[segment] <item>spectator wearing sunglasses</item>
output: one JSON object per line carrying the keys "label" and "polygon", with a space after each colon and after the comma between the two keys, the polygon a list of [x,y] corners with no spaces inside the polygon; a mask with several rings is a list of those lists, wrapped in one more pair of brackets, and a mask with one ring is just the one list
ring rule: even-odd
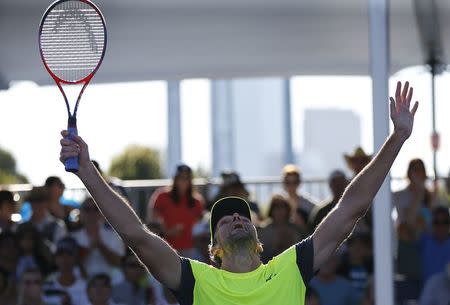
{"label": "spectator wearing sunglasses", "polygon": [[150,287],[146,278],[146,271],[143,265],[142,265],[131,250],[127,250],[126,255],[122,259],[122,272],[125,278],[121,282],[114,286],[112,292],[112,298],[115,302],[127,305],[145,305],[147,301],[147,293]]}
{"label": "spectator wearing sunglasses", "polygon": [[313,209],[316,205],[316,202],[304,194],[300,193],[299,190],[301,186],[302,180],[301,172],[297,165],[289,164],[283,167],[282,179],[283,187],[286,193],[287,198],[291,207],[291,220],[298,226],[302,229],[306,230],[309,217]]}

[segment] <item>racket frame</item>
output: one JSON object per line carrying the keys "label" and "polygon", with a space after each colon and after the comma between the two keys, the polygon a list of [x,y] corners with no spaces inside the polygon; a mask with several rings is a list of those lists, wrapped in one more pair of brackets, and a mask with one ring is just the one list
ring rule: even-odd
{"label": "racket frame", "polygon": [[[92,2],[88,0],[76,0],[87,4],[95,10],[99,16],[103,25],[104,33],[104,40],[102,53],[96,66],[91,73],[84,78],[76,81],[69,81],[61,79],[51,70],[46,61],[44,56],[41,44],[41,35],[45,19],[55,6],[61,3],[75,0],[56,0],[47,8],[41,19],[39,28],[38,39],[39,49],[42,61],[46,69],[55,82],[63,96],[66,106],[68,114],[68,128],[69,134],[68,138],[73,138],[74,135],[77,135],[77,126],[76,117],[78,106],[85,89],[99,68],[104,58],[107,44],[107,32],[105,20],[103,15],[99,8]],[[62,84],[67,84],[72,85],[81,84],[84,83],[77,98],[74,109],[73,114],[71,113],[68,99],[62,87]],[[69,162],[66,162],[66,171],[75,172],[78,170],[78,160],[72,160],[68,159]]]}

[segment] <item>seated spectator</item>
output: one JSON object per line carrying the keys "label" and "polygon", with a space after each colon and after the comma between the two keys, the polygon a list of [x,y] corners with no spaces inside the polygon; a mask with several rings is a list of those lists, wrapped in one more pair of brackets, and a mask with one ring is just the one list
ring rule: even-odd
{"label": "seated spectator", "polygon": [[88,275],[90,277],[98,273],[114,274],[115,267],[120,267],[120,262],[121,258],[125,253],[125,246],[120,238],[114,230],[105,225],[105,220],[95,204],[92,198],[87,198],[82,204],[80,211],[80,220],[82,225],[81,229],[76,231],[71,234],[81,248],[81,254],[82,264]]}
{"label": "seated spectator", "polygon": [[128,200],[129,200],[129,198],[125,188],[120,184],[121,180],[118,178],[114,177],[110,177],[105,174],[104,173],[101,169],[100,165],[99,165],[98,161],[94,160],[92,160],[93,165],[95,166],[97,170],[107,182],[109,186],[124,198]]}
{"label": "seated spectator", "polygon": [[194,248],[193,259],[209,264],[213,264],[209,256],[210,233],[209,222],[209,214],[206,214],[203,219],[196,223],[193,228],[193,238]]}
{"label": "seated spectator", "polygon": [[221,173],[222,182],[220,186],[219,185],[219,190],[213,201],[210,202],[208,208],[206,209],[211,210],[213,204],[220,199],[225,197],[234,196],[240,197],[245,199],[249,205],[251,211],[256,217],[255,222],[262,220],[262,216],[259,207],[257,203],[251,200],[250,195],[244,184],[241,180],[239,174],[233,171],[225,171]]}
{"label": "seated spectator", "polygon": [[47,275],[54,269],[52,253],[49,247],[36,228],[32,223],[28,222],[27,223],[23,223],[18,226],[16,234],[17,239],[20,249],[20,254],[17,265],[16,272],[16,277],[20,278],[24,270],[31,268],[39,268],[45,277]]}
{"label": "seated spectator", "polygon": [[77,269],[77,261],[80,254],[80,250],[75,240],[71,237],[65,237],[57,242],[55,254],[55,260],[57,268],[57,271],[47,279],[44,285],[44,290],[46,294],[58,292],[62,295],[67,295],[71,305],[82,305],[87,304],[86,286],[86,282],[83,277],[79,273],[79,269]]}
{"label": "seated spectator", "polygon": [[314,207],[310,215],[308,222],[310,231],[314,231],[317,226],[325,217],[336,205],[340,199],[349,183],[349,181],[345,175],[345,173],[339,170],[335,170],[329,175],[328,182],[332,197],[326,200],[322,203]]}
{"label": "seated spectator", "polygon": [[444,184],[443,187],[440,188],[439,191],[437,195],[438,196],[437,200],[436,205],[446,206],[446,207],[450,208],[450,172],[449,172],[447,177],[443,180]]}
{"label": "seated spectator", "polygon": [[371,277],[368,282],[367,286],[365,290],[361,304],[362,305],[375,305],[374,286],[373,281],[373,277]]}
{"label": "seated spectator", "polygon": [[[344,158],[346,162],[348,167],[351,171],[353,175],[350,181],[359,174],[363,169],[372,159],[372,155],[368,155],[361,147],[357,147],[352,154],[344,154]],[[358,232],[362,232],[366,233],[372,231],[372,206],[363,218],[359,220],[354,230]]]}
{"label": "seated spectator", "polygon": [[286,193],[288,201],[291,207],[291,219],[298,227],[306,230],[309,216],[316,204],[314,201],[305,195],[298,192],[301,186],[302,179],[300,170],[297,166],[292,164],[287,164],[283,169],[283,175],[282,177],[283,187]]}
{"label": "seated spectator", "polygon": [[444,270],[446,265],[450,262],[450,217],[448,208],[440,206],[434,209],[432,213],[432,229],[431,234],[425,233],[420,240],[421,246],[421,254],[423,274],[423,281],[424,283],[433,275]]}
{"label": "seated spectator", "polygon": [[367,257],[367,250],[370,246],[371,242],[370,238],[370,234],[358,233],[354,232],[346,241],[347,251],[342,255],[337,273],[350,281],[355,292],[355,295],[359,303],[362,299],[367,287],[369,279],[373,273],[373,262],[372,257]]}
{"label": "seated spectator", "polygon": [[431,231],[431,210],[434,204],[433,201],[433,194],[425,186],[427,176],[424,163],[419,159],[412,159],[408,166],[407,175],[409,182],[408,186],[403,190],[393,193],[393,203],[397,211],[398,216],[397,221],[397,225],[399,225],[407,223],[414,224],[415,227],[420,229],[415,231],[419,234],[423,231]]}
{"label": "seated spectator", "polygon": [[175,296],[168,288],[164,288],[163,295],[164,295],[164,299],[162,304],[160,305],[177,305],[179,304]]}
{"label": "seated spectator", "polygon": [[46,179],[44,186],[47,190],[49,195],[49,203],[48,207],[51,214],[57,218],[64,220],[66,219],[70,212],[70,210],[63,205],[60,200],[61,199],[65,189],[65,186],[59,177],[51,176]]}
{"label": "seated spectator", "polygon": [[[53,216],[66,222],[68,222],[69,215],[72,210],[79,207],[78,202],[64,198],[63,195],[65,189],[65,185],[59,177],[53,176],[49,176],[46,180],[43,187],[47,190],[48,194],[48,207],[49,211]],[[20,211],[21,216],[23,222],[30,220],[32,213],[32,209],[30,203],[26,200],[22,205]]]}
{"label": "seated spectator", "polygon": [[294,223],[290,221],[290,210],[291,208],[287,199],[280,195],[274,195],[270,201],[268,214],[269,218],[268,222],[258,229],[258,236],[261,242],[264,246],[264,250],[261,255],[261,259],[263,263],[266,263],[275,256],[281,253],[288,248],[296,243],[301,241],[306,236],[306,232],[300,230]]}
{"label": "seated spectator", "polygon": [[317,275],[310,282],[310,286],[316,290],[319,295],[321,305],[358,305],[354,289],[348,280],[336,274],[337,267],[339,260],[338,256],[334,254],[320,269]]}
{"label": "seated spectator", "polygon": [[43,281],[41,271],[37,268],[29,268],[24,271],[21,276],[19,280],[18,286],[17,305],[58,305],[62,304],[61,299],[49,298],[44,295],[43,290]]}
{"label": "seated spectator", "polygon": [[181,256],[191,257],[193,249],[192,229],[195,223],[202,217],[203,209],[202,197],[198,193],[194,191],[192,181],[192,171],[190,167],[184,164],[181,164],[177,166],[172,185],[169,189],[161,189],[156,191],[150,199],[149,208],[149,220],[160,221],[164,228],[164,234],[165,238],[170,245],[179,252]]}
{"label": "seated spectator", "polygon": [[0,269],[7,274],[7,276],[15,282],[16,280],[16,271],[18,259],[20,252],[19,246],[17,240],[16,234],[9,231],[0,232]]}
{"label": "seated spectator", "polygon": [[448,262],[444,271],[437,273],[430,277],[426,283],[421,295],[419,305],[446,305],[450,304],[450,262]]}
{"label": "seated spectator", "polygon": [[366,154],[366,152],[360,147],[356,147],[353,153],[351,154],[344,154],[344,158],[346,162],[348,167],[352,172],[354,177],[359,174],[366,165],[371,161],[372,157],[371,155]]}
{"label": "seated spectator", "polygon": [[28,195],[27,201],[30,202],[32,210],[32,214],[29,222],[33,224],[44,238],[48,240],[54,244],[54,243],[63,237],[67,234],[65,223],[60,219],[55,218],[49,211],[49,193],[47,189],[43,187],[34,187]]}
{"label": "seated spectator", "polygon": [[5,270],[0,269],[0,304],[5,305],[14,305],[15,303],[15,287],[13,279],[9,275]]}
{"label": "seated spectator", "polygon": [[305,305],[321,305],[318,293],[317,292],[314,288],[310,287],[307,287],[305,297]]}
{"label": "seated spectator", "polygon": [[87,286],[87,290],[88,298],[90,302],[90,305],[121,305],[123,304],[113,302],[111,298],[112,293],[111,278],[107,274],[103,273],[99,273],[91,278],[88,282]]}
{"label": "seated spectator", "polygon": [[15,206],[16,202],[14,199],[14,196],[12,192],[5,190],[1,190],[0,193],[0,232],[9,230],[10,231],[14,231],[16,227],[16,223],[12,221],[11,217],[14,212],[15,212],[16,208]]}
{"label": "seated spectator", "polygon": [[146,271],[144,267],[131,250],[127,250],[126,254],[122,259],[122,271],[124,275],[123,281],[113,286],[112,295],[114,302],[130,305],[146,305],[147,299],[148,283],[146,279]]}

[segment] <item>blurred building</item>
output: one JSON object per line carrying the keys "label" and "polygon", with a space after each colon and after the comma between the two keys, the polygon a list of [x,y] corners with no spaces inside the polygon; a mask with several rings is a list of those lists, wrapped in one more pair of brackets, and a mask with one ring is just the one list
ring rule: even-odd
{"label": "blurred building", "polygon": [[300,154],[298,162],[302,168],[303,172],[310,177],[326,177],[331,169],[339,168],[342,169],[348,169],[342,154],[350,152],[361,143],[361,124],[359,116],[352,111],[348,110],[334,109],[306,109],[304,116],[303,132],[304,142],[304,149]]}

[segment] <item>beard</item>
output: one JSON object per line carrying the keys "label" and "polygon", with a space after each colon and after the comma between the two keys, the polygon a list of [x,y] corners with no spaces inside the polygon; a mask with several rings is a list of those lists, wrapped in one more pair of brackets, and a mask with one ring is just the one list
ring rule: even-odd
{"label": "beard", "polygon": [[248,249],[255,249],[257,245],[257,241],[255,236],[250,232],[243,229],[239,229],[234,231],[230,233],[225,244],[225,248],[231,251],[233,251],[239,249],[247,248]]}

